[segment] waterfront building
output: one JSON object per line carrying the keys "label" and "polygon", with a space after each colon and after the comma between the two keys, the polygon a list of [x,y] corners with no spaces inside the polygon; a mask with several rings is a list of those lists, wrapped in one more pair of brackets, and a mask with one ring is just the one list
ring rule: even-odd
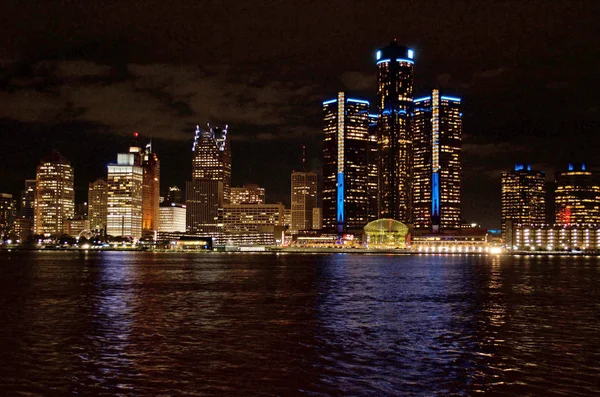
{"label": "waterfront building", "polygon": [[520,164],[516,164],[513,171],[502,171],[501,182],[502,232],[503,239],[506,239],[506,228],[508,222],[525,226],[535,226],[545,224],[545,172],[532,170],[530,165]]}
{"label": "waterfront building", "polygon": [[561,224],[533,226],[526,226],[511,223],[507,224],[506,243],[507,249],[515,251],[596,251],[600,250],[600,227],[592,225],[568,226]]}
{"label": "waterfront building", "polygon": [[142,207],[142,233],[145,235],[152,234],[158,230],[159,222],[160,185],[160,163],[156,154],[153,150],[151,142],[146,145],[143,155],[142,165],[143,169]]}
{"label": "waterfront building", "polygon": [[312,209],[317,207],[317,175],[312,172],[301,172],[293,171],[291,177],[291,228],[292,234],[302,230],[308,230],[312,229]]}
{"label": "waterfront building", "polygon": [[107,201],[108,193],[108,186],[106,181],[103,177],[96,180],[96,181],[89,183],[88,192],[88,217],[90,225],[90,231],[105,233],[107,224],[107,211],[108,205]]}
{"label": "waterfront building", "polygon": [[412,208],[411,210],[412,148],[411,118],[413,109],[413,88],[414,50],[398,45],[395,40],[388,46],[376,51],[377,73],[377,96],[379,161],[378,166],[379,179],[378,184],[378,218],[391,218],[406,223],[411,223]]}
{"label": "waterfront building", "polygon": [[413,222],[415,229],[424,229],[436,232],[443,230],[461,228],[461,165],[460,160],[462,127],[461,98],[440,95],[440,91],[435,88],[430,96],[414,99],[413,136]]}
{"label": "waterfront building", "polygon": [[186,207],[187,206],[173,202],[171,203],[164,203],[159,206],[159,218],[158,233],[172,233],[179,232],[184,233],[186,230]]}
{"label": "waterfront building", "polygon": [[187,230],[191,233],[214,232],[218,231],[219,227],[218,213],[220,208],[230,202],[231,186],[231,153],[227,126],[223,128],[209,126],[208,130],[203,130],[197,127],[193,148],[194,154],[192,162],[192,181],[186,183]]}
{"label": "waterfront building", "polygon": [[173,186],[169,187],[168,193],[166,201],[170,202],[171,203],[182,204],[182,193],[180,188],[176,186]]}
{"label": "waterfront building", "polygon": [[369,248],[405,248],[409,231],[407,226],[401,222],[390,218],[383,218],[370,222],[364,226],[364,243]]}
{"label": "waterfront building", "polygon": [[285,211],[283,204],[280,203],[276,204],[225,204],[222,210],[223,232],[237,233],[256,232],[262,227],[267,226],[278,226],[283,228]]}
{"label": "waterfront building", "polygon": [[75,208],[74,199],[74,174],[73,169],[69,161],[61,154],[56,150],[42,159],[37,169],[36,178],[36,184],[34,220],[34,233],[44,235],[59,235],[66,232],[66,220],[74,217]]}
{"label": "waterfront building", "polygon": [[17,218],[17,211],[16,202],[13,198],[12,194],[4,193],[0,193],[0,239],[15,234],[15,221]]}
{"label": "waterfront building", "polygon": [[143,191],[144,171],[142,165],[142,153],[140,147],[131,147],[129,153],[119,153],[117,156],[117,162],[108,164],[107,189],[107,234],[113,236],[126,236],[136,238],[142,238],[142,213]]}
{"label": "waterfront building", "polygon": [[349,98],[343,92],[339,92],[337,98],[323,102],[323,188],[322,192],[323,208],[323,225],[326,230],[342,233],[350,229],[361,229],[368,221],[369,199],[369,191],[368,187],[369,177],[368,155],[369,151],[369,102],[361,99]]}
{"label": "waterfront building", "polygon": [[231,187],[231,198],[230,203],[234,205],[245,204],[265,204],[265,189],[255,184],[247,184],[242,187]]}
{"label": "waterfront building", "polygon": [[556,173],[556,188],[554,194],[556,219],[555,217],[555,222],[560,225],[566,226],[579,225],[600,225],[600,181],[597,175],[587,168],[586,164],[575,164],[571,163],[566,170],[562,171]]}

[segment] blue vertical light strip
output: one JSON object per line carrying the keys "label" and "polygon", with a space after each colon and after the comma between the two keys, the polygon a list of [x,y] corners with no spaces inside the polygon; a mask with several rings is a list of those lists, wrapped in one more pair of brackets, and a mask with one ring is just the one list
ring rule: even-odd
{"label": "blue vertical light strip", "polygon": [[344,172],[342,172],[337,174],[337,218],[338,232],[343,232],[344,218],[344,189],[345,191],[344,182]]}
{"label": "blue vertical light strip", "polygon": [[439,172],[432,173],[431,188],[431,196],[432,194],[431,200],[432,208],[431,206],[432,216],[440,216],[440,195],[439,176]]}

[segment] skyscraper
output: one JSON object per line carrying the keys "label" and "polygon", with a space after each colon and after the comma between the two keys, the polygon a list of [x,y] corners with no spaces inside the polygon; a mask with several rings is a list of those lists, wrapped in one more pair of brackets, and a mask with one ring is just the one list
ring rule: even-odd
{"label": "skyscraper", "polygon": [[571,163],[566,170],[556,173],[555,207],[556,215],[556,223],[565,226],[578,225],[576,226],[593,225],[600,225],[600,181],[597,175],[587,168],[586,164],[575,164]]}
{"label": "skyscraper", "polygon": [[36,179],[29,179],[25,181],[25,189],[21,191],[21,201],[20,216],[25,219],[29,219],[33,222],[34,217],[35,213],[35,201],[36,183]]}
{"label": "skyscraper", "polygon": [[339,92],[337,98],[323,102],[323,197],[323,226],[328,230],[342,233],[349,229],[360,229],[368,222],[369,200],[368,192],[369,170],[368,160],[369,150],[369,102],[361,99],[347,98],[344,92]]}
{"label": "skyscraper", "polygon": [[119,153],[117,156],[117,163],[108,164],[107,191],[107,234],[114,236],[127,236],[137,238],[142,237],[142,209],[144,173],[142,165],[142,157],[141,148],[137,147],[131,147],[129,153]]}
{"label": "skyscraper", "polygon": [[90,228],[92,231],[104,233],[106,231],[107,221],[107,198],[108,186],[106,180],[103,178],[99,178],[95,182],[89,183],[88,194],[88,217],[90,224]]}
{"label": "skyscraper", "polygon": [[231,153],[227,126],[223,129],[209,126],[209,130],[203,130],[197,127],[193,148],[194,154],[192,162],[192,181],[186,183],[187,228],[191,233],[206,232],[213,232],[219,230],[218,209],[230,202],[231,182]]}
{"label": "skyscraper", "polygon": [[293,171],[291,177],[291,228],[292,232],[297,232],[303,230],[311,230],[313,225],[313,208],[317,208],[317,175],[312,172],[299,172]]}
{"label": "skyscraper", "polygon": [[376,51],[377,71],[377,97],[379,160],[378,166],[379,180],[378,208],[380,218],[392,218],[405,223],[411,223],[411,182],[412,146],[411,121],[413,98],[413,84],[414,50],[400,46],[394,41],[388,46]]}
{"label": "skyscraper", "polygon": [[57,235],[66,233],[66,220],[74,217],[75,208],[74,201],[74,174],[70,162],[56,150],[41,160],[41,164],[37,167],[36,182],[34,226],[34,231],[37,234],[50,235]]}
{"label": "skyscraper", "polygon": [[14,225],[17,215],[17,211],[16,202],[13,198],[12,194],[4,193],[0,193],[0,239],[4,237],[8,237],[15,233]]}
{"label": "skyscraper", "polygon": [[461,166],[460,161],[462,126],[462,116],[460,111],[461,99],[448,96],[440,96],[439,90],[433,90],[431,96],[415,99],[414,103],[413,132],[413,221],[415,228],[428,229],[436,232],[442,229],[459,229],[461,222]]}
{"label": "skyscraper", "polygon": [[532,170],[530,165],[516,164],[513,171],[506,171],[502,172],[501,181],[502,199],[502,235],[505,240],[507,222],[511,221],[515,224],[526,226],[536,226],[543,225],[545,221],[545,173],[542,171],[536,171]]}
{"label": "skyscraper", "polygon": [[378,169],[379,155],[377,132],[377,122],[378,118],[377,114],[368,114],[369,124],[369,137],[367,158],[368,170],[368,174],[366,190],[368,199],[368,212],[367,216],[369,222],[378,219],[378,194],[379,178]]}
{"label": "skyscraper", "polygon": [[143,156],[142,166],[144,174],[143,177],[142,220],[142,225],[143,233],[151,233],[158,230],[159,216],[160,177],[160,164],[157,156],[152,147],[151,141],[146,147]]}

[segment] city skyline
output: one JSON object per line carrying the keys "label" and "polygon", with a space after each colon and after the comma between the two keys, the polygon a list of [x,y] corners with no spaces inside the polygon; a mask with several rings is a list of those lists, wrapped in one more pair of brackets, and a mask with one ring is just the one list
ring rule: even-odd
{"label": "city skyline", "polygon": [[[362,17],[370,7],[322,5],[318,13],[298,9],[295,35],[259,34],[242,20],[215,16],[221,11],[202,12],[168,4],[170,18],[163,23],[179,41],[157,37],[146,12],[129,21],[100,8],[93,16],[79,7],[60,7],[50,2],[27,12],[17,4],[11,6],[15,15],[31,15],[27,29],[11,22],[3,25],[0,58],[6,72],[1,77],[0,130],[5,138],[0,153],[8,169],[0,173],[0,191],[18,195],[25,179],[32,179],[36,161],[55,147],[71,161],[76,171],[75,185],[77,202],[83,201],[88,183],[103,175],[114,152],[128,146],[133,130],[156,142],[164,185],[183,185],[191,159],[189,148],[195,125],[211,121],[230,124],[234,157],[232,186],[255,183],[266,188],[268,202],[289,202],[289,175],[299,161],[299,146],[307,145],[309,170],[320,170],[321,138],[320,103],[340,90],[375,103],[376,75],[376,51],[394,39],[415,51],[415,97],[426,95],[430,87],[439,87],[444,94],[461,96],[464,115],[464,157],[463,218],[491,227],[500,226],[500,171],[525,161],[553,176],[553,170],[569,162],[584,162],[596,168],[593,149],[598,143],[594,132],[598,127],[595,67],[599,55],[589,35],[598,30],[591,17],[598,6],[581,4],[577,6],[496,5],[489,3],[474,6],[456,5],[434,9],[423,6],[392,5],[388,15],[404,15],[409,24],[401,27],[383,12],[380,18]],[[195,33],[182,30],[186,18],[199,18],[196,24],[211,32],[203,41],[193,40]],[[247,10],[258,22],[273,14],[258,5]],[[262,28],[272,33],[282,30],[290,21],[272,21]],[[314,28],[328,18],[326,26],[336,26],[337,34],[324,34],[325,28]],[[215,22],[225,19],[228,27],[236,26],[234,38]],[[61,22],[58,31],[52,31],[42,15]],[[72,40],[64,40],[76,26],[85,33]],[[431,33],[430,20],[445,21]],[[19,155],[26,145],[33,159]],[[522,35],[525,20],[533,29]],[[137,3],[123,3],[124,12]],[[283,38],[279,44],[269,36]],[[292,7],[284,2],[277,8]]]}

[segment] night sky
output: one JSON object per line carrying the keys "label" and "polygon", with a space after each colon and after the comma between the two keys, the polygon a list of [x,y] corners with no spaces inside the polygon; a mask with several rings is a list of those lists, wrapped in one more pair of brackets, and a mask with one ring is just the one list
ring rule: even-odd
{"label": "night sky", "polygon": [[18,193],[27,178],[33,178],[40,158],[54,147],[65,155],[75,168],[77,202],[86,200],[88,182],[106,174],[106,164],[128,148],[135,130],[145,139],[152,137],[162,166],[162,191],[174,183],[182,187],[191,174],[192,141],[196,124],[229,123],[232,141],[233,184],[257,183],[267,188],[267,200],[289,202],[290,172],[301,167],[301,146],[306,143],[309,168],[320,173],[321,143],[321,101],[334,97],[339,90],[374,101],[376,89],[375,50],[394,38],[415,50],[415,97],[426,95],[432,87],[463,98],[463,217],[489,227],[500,227],[500,172],[516,162],[531,163],[534,168],[547,170],[549,179],[571,160],[599,168],[600,128],[600,77],[600,1],[423,1],[354,2],[337,0],[232,2],[218,1],[4,1],[0,11],[0,192]]}

